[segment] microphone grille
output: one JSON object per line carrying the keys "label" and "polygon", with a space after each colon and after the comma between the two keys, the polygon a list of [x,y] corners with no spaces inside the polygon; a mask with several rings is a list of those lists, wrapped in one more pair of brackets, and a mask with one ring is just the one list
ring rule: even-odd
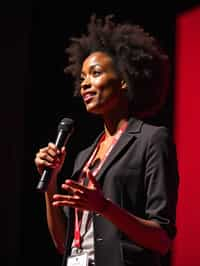
{"label": "microphone grille", "polygon": [[74,125],[74,121],[70,118],[63,118],[60,122],[58,126],[58,130],[68,131],[72,130],[72,129]]}

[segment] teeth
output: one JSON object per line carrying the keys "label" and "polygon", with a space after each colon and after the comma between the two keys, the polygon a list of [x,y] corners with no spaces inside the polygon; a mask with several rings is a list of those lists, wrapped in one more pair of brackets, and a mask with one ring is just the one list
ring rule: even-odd
{"label": "teeth", "polygon": [[89,93],[84,96],[84,100],[87,100],[91,98],[94,94],[95,93]]}

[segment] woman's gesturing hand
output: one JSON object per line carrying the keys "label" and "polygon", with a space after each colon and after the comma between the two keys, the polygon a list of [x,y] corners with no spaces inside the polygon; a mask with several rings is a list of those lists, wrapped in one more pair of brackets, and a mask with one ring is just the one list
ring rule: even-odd
{"label": "woman's gesturing hand", "polygon": [[55,194],[53,197],[53,206],[67,206],[80,209],[81,210],[85,210],[92,211],[100,213],[104,210],[106,203],[107,205],[107,201],[105,198],[101,189],[100,188],[99,184],[92,175],[92,174],[88,169],[87,173],[86,173],[90,181],[89,182],[89,186],[85,186],[76,182],[72,180],[66,180],[64,184],[62,184],[62,188],[68,192],[68,195]]}

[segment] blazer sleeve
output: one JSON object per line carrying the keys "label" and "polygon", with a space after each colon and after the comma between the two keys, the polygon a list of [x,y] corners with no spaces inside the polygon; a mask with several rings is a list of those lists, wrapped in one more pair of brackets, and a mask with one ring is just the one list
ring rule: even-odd
{"label": "blazer sleeve", "polygon": [[149,139],[147,147],[146,157],[145,180],[146,202],[145,211],[147,219],[154,220],[160,224],[167,232],[170,238],[174,238],[176,234],[176,210],[178,190],[179,179],[177,167],[177,163],[175,146],[170,135],[168,131],[165,127],[160,127],[153,133]]}

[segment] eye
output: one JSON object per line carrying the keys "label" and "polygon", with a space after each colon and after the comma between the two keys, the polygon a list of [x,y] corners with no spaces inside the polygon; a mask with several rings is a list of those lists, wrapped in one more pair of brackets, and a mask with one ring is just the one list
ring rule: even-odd
{"label": "eye", "polygon": [[80,84],[82,84],[82,83],[85,79],[82,75],[79,80],[80,80]]}
{"label": "eye", "polygon": [[92,73],[93,76],[96,77],[100,75],[101,75],[102,71],[98,70],[93,70]]}

